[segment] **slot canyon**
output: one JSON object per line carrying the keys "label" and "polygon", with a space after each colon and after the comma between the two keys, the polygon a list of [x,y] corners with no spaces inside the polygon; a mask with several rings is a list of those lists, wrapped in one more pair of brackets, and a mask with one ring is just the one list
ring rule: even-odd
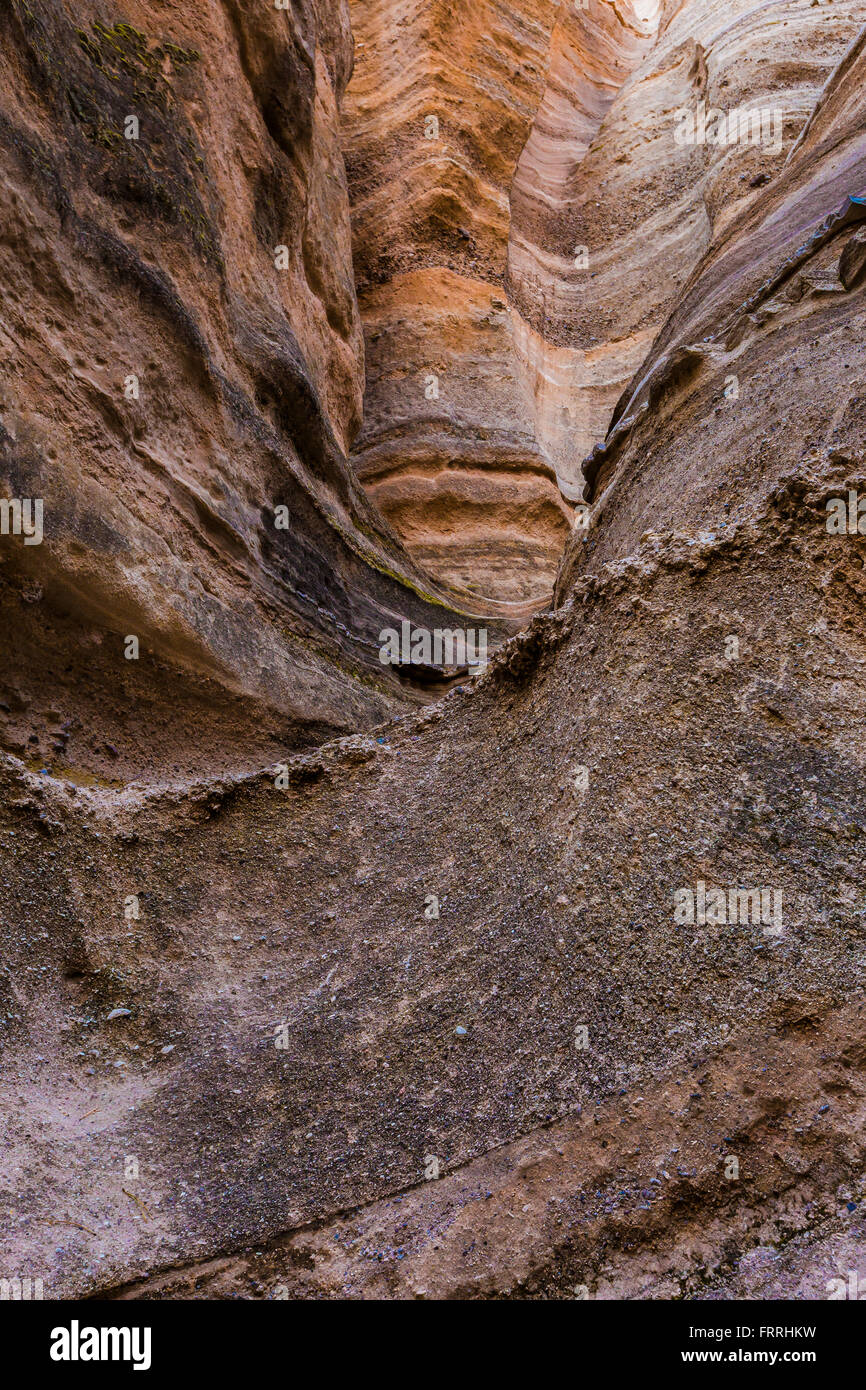
{"label": "slot canyon", "polygon": [[[866,0],[167,0],[4,0],[0,6],[0,622],[0,1278],[38,1274],[52,1300],[820,1300],[866,1258]],[[484,633],[481,660],[462,640]]]}

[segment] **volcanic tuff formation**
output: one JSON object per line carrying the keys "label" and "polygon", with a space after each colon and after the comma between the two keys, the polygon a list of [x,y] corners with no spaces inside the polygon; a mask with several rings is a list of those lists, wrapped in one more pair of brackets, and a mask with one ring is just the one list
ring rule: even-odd
{"label": "volcanic tuff formation", "polygon": [[[4,1275],[42,1273],[49,1296],[556,1297],[817,1297],[866,1256],[866,910],[864,904],[866,660],[862,537],[827,528],[827,502],[866,495],[866,5],[837,0],[561,4],[300,0],[285,11],[251,0],[213,0],[204,12],[164,0],[128,0],[122,12],[76,0],[9,0],[0,14],[2,192],[2,496],[45,499],[44,543],[0,535],[4,646],[0,685],[0,1011]],[[387,625],[475,626],[481,616],[499,647],[487,672],[429,704],[417,672],[382,667],[378,632]],[[780,144],[678,145],[678,113],[700,105],[783,112]],[[782,926],[675,918],[675,894],[702,884],[781,893]],[[589,528],[569,529],[584,494]]]}
{"label": "volcanic tuff formation", "polygon": [[[345,453],[362,417],[363,351],[353,278],[345,174],[339,146],[338,109],[351,68],[352,46],[346,10],[330,3],[281,11],[260,3],[212,5],[204,21],[190,6],[138,5],[106,24],[100,5],[12,2],[0,13],[2,77],[7,96],[0,119],[3,159],[2,304],[5,359],[0,444],[8,496],[46,498],[46,545],[4,554],[3,621],[8,643],[5,746],[39,768],[47,764],[110,780],[201,769],[200,739],[232,768],[259,766],[273,752],[380,721],[404,703],[404,687],[378,662],[379,631],[404,616],[429,626],[466,621],[441,606],[454,602],[417,570],[354,480]],[[147,662],[117,661],[127,634],[137,634]],[[128,113],[137,113],[139,139],[123,138]]]}

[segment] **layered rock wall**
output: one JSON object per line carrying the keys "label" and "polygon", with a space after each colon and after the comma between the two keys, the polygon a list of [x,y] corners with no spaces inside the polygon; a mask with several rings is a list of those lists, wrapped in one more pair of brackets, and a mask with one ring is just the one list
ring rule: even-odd
{"label": "layered rock wall", "polygon": [[[5,369],[0,402],[3,495],[44,502],[44,544],[3,538],[1,595],[5,656],[0,702],[0,742],[33,765],[108,781],[202,767],[201,738],[207,730],[212,766],[255,766],[284,747],[377,722],[402,703],[406,688],[378,662],[380,629],[408,617],[426,625],[460,620],[411,562],[347,468],[345,447],[360,423],[364,366],[337,111],[351,70],[351,38],[345,5],[304,3],[288,10],[236,0],[198,12],[134,2],[108,21],[100,6],[12,0],[0,14],[0,63],[5,91],[0,130],[4,176],[0,268]],[[139,658],[127,658],[127,637],[138,639]]]}
{"label": "layered rock wall", "polygon": [[364,424],[352,456],[360,478],[421,565],[439,579],[509,603],[517,613],[546,600],[570,519],[551,466],[535,436],[532,403],[516,362],[511,315],[502,289],[510,224],[509,188],[544,88],[557,3],[460,5],[360,1],[352,7],[357,67],[347,97],[344,128],[360,306],[365,328],[367,367]]}
{"label": "layered rock wall", "polygon": [[[528,181],[542,188],[523,227],[516,203],[509,255],[509,286],[515,307],[528,326],[521,335],[538,402],[537,432],[570,497],[582,494],[581,461],[606,432],[613,409],[705,251],[755,201],[759,187],[779,174],[829,75],[863,24],[862,3],[812,5],[805,0],[766,4],[737,0],[723,6],[667,3],[655,19],[659,33],[636,70],[627,73],[628,54],[605,44],[607,84],[579,99],[588,107],[601,96],[609,103],[601,127],[580,159],[567,143],[574,126],[575,106],[552,94],[543,113],[548,157],[542,186],[534,132],[523,159]],[[739,138],[723,145],[711,143],[719,124],[708,121],[709,140],[678,144],[685,112],[697,117],[700,108],[723,115],[737,110],[766,116],[761,139]],[[619,92],[610,92],[611,75],[624,75]],[[576,81],[566,85],[572,95],[579,91]]]}
{"label": "layered rock wall", "polygon": [[[165,785],[76,787],[72,777],[40,775],[9,750],[0,755],[0,1152],[4,1256],[8,1270],[41,1270],[48,1294],[135,1298],[827,1298],[828,1281],[866,1259],[866,943],[862,872],[865,840],[866,653],[860,508],[866,503],[866,30],[842,54],[800,135],[769,181],[748,192],[716,231],[618,408],[606,442],[585,466],[593,504],[589,533],[575,533],[564,556],[551,609],[497,651],[487,673],[434,705],[288,758],[282,786],[267,765]],[[90,361],[73,363],[77,375],[39,375],[46,344],[140,330],[150,299],[88,301],[114,263],[21,116],[7,139],[13,221],[10,333],[32,417],[10,466],[41,468],[69,415],[79,433],[57,454],[73,502],[86,497],[99,464],[122,500],[147,480],[107,451],[107,429],[76,405]],[[57,611],[127,579],[135,535],[129,525],[112,549],[83,505],[78,529],[44,539],[63,584],[49,607],[29,589],[21,536],[2,536],[19,622],[28,602]],[[287,351],[251,436],[260,444],[268,409],[322,491],[354,499],[338,450],[314,456]],[[200,339],[163,333],[175,432],[221,425]],[[185,593],[206,553],[211,586],[242,584],[199,477],[170,455],[188,492],[198,482],[199,523],[178,574],[177,605],[205,611]],[[331,564],[355,610],[356,633],[372,604],[368,563],[355,573],[339,567],[357,532],[302,530],[307,555]],[[465,267],[438,267],[444,325],[449,294],[483,318],[486,291]],[[241,382],[248,321],[215,319],[212,359],[220,346]],[[764,6],[762,14],[791,15],[792,62],[802,57],[794,16],[822,10],[832,32],[843,7]],[[149,520],[148,555],[179,545],[177,512]],[[10,648],[3,679],[45,676],[24,650]],[[667,28],[715,14],[708,0],[665,10]],[[147,416],[123,457],[159,459]],[[260,491],[253,445],[229,476]],[[6,71],[36,42],[8,27]],[[33,282],[36,353],[30,358],[23,263]],[[49,217],[37,195],[34,160],[60,206]],[[388,549],[386,529],[368,512],[373,560]],[[35,622],[47,650],[68,663],[70,649]],[[112,671],[90,668],[108,710]],[[272,606],[276,629],[297,613],[288,600]],[[100,163],[75,193],[95,197]],[[126,306],[116,327],[104,304]]]}
{"label": "layered rock wall", "polygon": [[[621,7],[602,0],[529,8],[398,7],[389,2],[355,7],[356,69],[349,90],[344,128],[367,364],[364,424],[352,454],[359,476],[424,568],[444,581],[529,608],[545,600],[573,504],[583,496],[582,460],[607,432],[612,411],[702,254],[783,165],[825,81],[861,21],[858,3],[757,5],[744,0],[725,8],[683,5]],[[678,144],[684,113],[755,113],[758,123],[722,146],[707,139]]]}

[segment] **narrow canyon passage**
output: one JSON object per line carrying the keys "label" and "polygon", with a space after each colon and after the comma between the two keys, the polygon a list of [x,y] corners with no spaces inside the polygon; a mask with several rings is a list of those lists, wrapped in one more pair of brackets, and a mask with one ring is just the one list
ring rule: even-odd
{"label": "narrow canyon passage", "polygon": [[[543,243],[611,102],[649,47],[649,23],[598,0],[586,6],[479,3],[472,11],[445,5],[407,7],[385,0],[372,5],[360,0],[351,8],[357,53],[342,120],[366,365],[364,421],[351,455],[359,476],[420,564],[441,581],[510,603],[517,614],[546,604],[573,513],[565,500],[578,495],[574,468],[557,484],[557,450],[550,448],[551,420],[559,419],[574,383],[553,386],[546,369],[544,337],[536,335],[514,305],[543,306],[548,289],[538,264]],[[586,268],[564,258],[552,271],[556,286],[583,280]]]}
{"label": "narrow canyon passage", "polygon": [[[88,0],[11,0],[0,12],[2,186],[0,464],[6,497],[44,502],[44,535],[0,534],[0,942],[3,1276],[38,1271],[51,1298],[818,1300],[866,1259],[866,907],[864,903],[866,668],[862,511],[866,511],[866,8],[861,0],[612,3],[299,0],[288,8],[225,0],[198,11],[133,0],[109,17]],[[478,674],[401,670],[379,660],[382,629],[488,627],[492,659]],[[759,112],[732,142],[696,138],[713,113]]]}
{"label": "narrow canyon passage", "polygon": [[[754,5],[673,5],[549,4],[475,7],[470,23],[460,7],[358,2],[352,15],[357,54],[342,121],[366,362],[365,418],[351,455],[359,476],[422,567],[445,583],[510,602],[516,614],[546,605],[576,504],[583,497],[582,461],[606,435],[613,410],[701,256],[737,209],[741,215],[792,148],[833,66],[859,31],[861,6]],[[782,113],[777,142],[669,146],[677,112],[695,103],[761,111],[772,97]],[[785,49],[773,48],[783,28]]]}

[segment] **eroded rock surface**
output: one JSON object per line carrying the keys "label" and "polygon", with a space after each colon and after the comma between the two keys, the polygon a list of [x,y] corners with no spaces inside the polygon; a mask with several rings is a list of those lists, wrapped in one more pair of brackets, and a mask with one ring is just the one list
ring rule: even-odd
{"label": "eroded rock surface", "polygon": [[[515,308],[529,327],[522,333],[538,399],[537,432],[569,496],[582,496],[581,461],[605,432],[615,402],[643,360],[705,251],[758,200],[761,187],[778,176],[828,77],[856,36],[865,18],[861,1],[814,5],[795,0],[766,5],[743,0],[717,5],[666,0],[655,19],[658,34],[635,67],[634,48],[605,34],[603,78],[586,91],[574,81],[567,84],[571,106],[554,86],[535,126],[547,139],[533,136],[520,163],[528,184],[544,193],[515,193],[516,210],[509,252],[509,285]],[[704,109],[710,135],[720,130],[710,113],[742,112],[765,123],[770,139],[717,142],[675,143],[674,132],[689,133],[681,112],[697,116]],[[569,146],[577,113],[586,108],[605,116],[587,151]],[[610,89],[621,73],[620,90]],[[541,150],[548,154],[541,173]]]}
{"label": "eroded rock surface", "polygon": [[[500,648],[484,676],[380,727],[288,755],[285,788],[267,767],[107,790],[38,775],[9,753],[0,762],[2,1072],[4,1259],[44,1274],[47,1292],[124,1297],[547,1298],[826,1298],[829,1281],[864,1267],[866,1041],[864,901],[866,658],[863,641],[864,566],[856,500],[866,496],[863,384],[866,368],[866,31],[850,43],[770,182],[754,189],[695,254],[688,282],[620,403],[606,439],[585,464],[591,526],[568,541],[551,608]],[[437,267],[442,332],[452,291],[479,334],[487,289],[467,265]],[[759,13],[826,14],[830,33],[853,8],[774,5]],[[853,496],[854,531],[828,529],[828,502]],[[724,889],[723,910],[701,921],[680,906]],[[667,28],[709,7],[696,0],[662,16]],[[390,273],[365,293],[389,295],[399,272]],[[59,387],[47,383],[42,409],[59,408]]]}
{"label": "eroded rock surface", "polygon": [[439,579],[512,604],[517,613],[546,602],[572,515],[556,484],[555,470],[535,435],[533,403],[515,350],[513,321],[503,289],[510,224],[510,189],[543,92],[558,4],[551,0],[466,6],[359,0],[352,8],[357,68],[347,98],[344,128],[360,306],[365,328],[367,366],[364,423],[352,453],[359,477],[419,562]]}
{"label": "eroded rock surface", "polygon": [[[785,163],[830,73],[863,24],[860,0],[830,6],[801,4],[634,4],[474,6],[470,17],[450,5],[405,6],[385,0],[353,12],[358,54],[344,122],[360,301],[367,355],[365,417],[352,454],[358,475],[419,562],[444,581],[526,607],[546,601],[573,504],[583,497],[582,460],[607,431],[612,410],[705,251]],[[768,141],[674,143],[683,111],[707,116],[737,112],[766,125]]]}
{"label": "eroded rock surface", "polygon": [[[431,628],[449,618],[448,599],[418,571],[354,480],[345,452],[362,414],[363,352],[353,275],[346,182],[337,113],[351,69],[351,38],[345,5],[304,3],[287,10],[235,0],[199,12],[135,2],[108,24],[97,6],[11,0],[1,14],[3,227],[0,237],[4,370],[0,407],[3,495],[45,499],[45,545],[4,542],[1,596],[6,660],[0,683],[1,744],[31,763],[102,781],[256,766],[286,747],[373,724],[404,705],[408,691],[378,660],[380,630],[405,617]],[[124,659],[127,636],[138,637],[139,661]],[[203,764],[199,742],[206,735],[212,758]]]}

